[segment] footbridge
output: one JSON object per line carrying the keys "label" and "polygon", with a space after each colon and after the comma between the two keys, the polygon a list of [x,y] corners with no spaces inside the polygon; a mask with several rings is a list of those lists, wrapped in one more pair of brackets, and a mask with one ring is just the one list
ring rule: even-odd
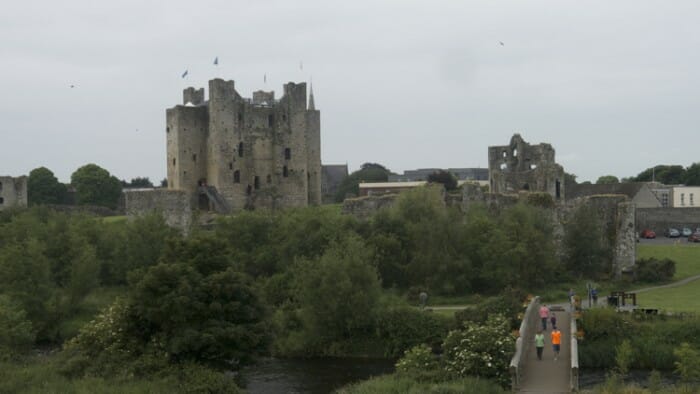
{"label": "footbridge", "polygon": [[548,305],[551,312],[556,314],[558,327],[562,334],[561,338],[561,350],[559,357],[555,360],[550,336],[552,328],[548,321],[545,337],[545,346],[542,360],[537,359],[534,337],[538,329],[542,329],[538,311],[541,305],[539,297],[534,297],[528,305],[519,330],[519,337],[516,342],[516,352],[510,364],[510,371],[513,391],[519,393],[567,393],[578,391],[578,345],[576,337],[576,321],[573,313],[574,309],[571,303]]}

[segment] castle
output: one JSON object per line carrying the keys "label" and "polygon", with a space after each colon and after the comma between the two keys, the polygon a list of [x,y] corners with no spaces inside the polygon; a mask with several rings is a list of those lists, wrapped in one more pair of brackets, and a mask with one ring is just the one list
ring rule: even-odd
{"label": "castle", "polygon": [[273,208],[298,207],[321,204],[320,112],[315,109],[313,92],[307,97],[306,83],[286,83],[282,97],[277,100],[273,91],[255,91],[252,98],[242,98],[234,87],[234,81],[215,79],[209,81],[209,99],[205,100],[204,89],[186,88],[183,93],[183,104],[166,110],[167,156],[167,171],[168,189],[184,191],[190,200],[190,205],[199,209],[225,212],[262,207]]}

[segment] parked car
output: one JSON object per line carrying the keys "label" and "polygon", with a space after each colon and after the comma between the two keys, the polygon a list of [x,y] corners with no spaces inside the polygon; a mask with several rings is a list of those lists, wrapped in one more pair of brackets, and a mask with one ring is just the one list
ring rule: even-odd
{"label": "parked car", "polygon": [[688,237],[688,242],[696,242],[694,243],[700,242],[700,232],[695,232]]}
{"label": "parked car", "polygon": [[690,228],[684,227],[683,229],[682,227],[681,233],[683,237],[688,237],[692,235],[693,233],[693,232]]}
{"label": "parked car", "polygon": [[681,234],[680,234],[679,230],[678,230],[674,228],[668,228],[665,232],[665,236],[669,237],[670,238],[675,238],[680,237]]}
{"label": "parked car", "polygon": [[648,239],[652,239],[656,238],[656,236],[655,232],[650,229],[645,229],[640,233],[640,237],[643,238]]}

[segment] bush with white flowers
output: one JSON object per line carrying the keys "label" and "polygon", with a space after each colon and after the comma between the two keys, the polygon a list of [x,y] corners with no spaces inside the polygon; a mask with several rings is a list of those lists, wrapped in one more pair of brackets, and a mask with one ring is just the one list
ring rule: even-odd
{"label": "bush with white flowers", "polygon": [[514,352],[514,344],[515,340],[511,333],[509,322],[503,315],[490,315],[485,324],[481,324],[465,321],[462,329],[451,331],[448,335],[443,345],[444,355],[444,368],[450,375],[462,377],[469,376],[477,376],[495,379],[505,385],[509,383],[508,364]]}

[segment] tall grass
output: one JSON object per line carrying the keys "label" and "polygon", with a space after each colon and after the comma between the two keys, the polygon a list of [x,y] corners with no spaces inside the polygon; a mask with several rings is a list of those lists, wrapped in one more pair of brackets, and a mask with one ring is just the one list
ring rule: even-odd
{"label": "tall grass", "polygon": [[455,394],[500,394],[507,393],[495,382],[488,380],[476,378],[469,378],[451,381],[437,382],[419,382],[407,377],[400,377],[396,375],[388,375],[375,378],[349,386],[344,387],[337,391],[337,394],[422,394],[426,393]]}
{"label": "tall grass", "polygon": [[179,384],[175,378],[119,380],[107,380],[100,378],[93,378],[69,379],[59,374],[55,363],[47,357],[34,357],[19,363],[0,362],[0,393],[59,394],[115,394],[125,393],[144,394],[149,393],[160,394],[179,392]]}

